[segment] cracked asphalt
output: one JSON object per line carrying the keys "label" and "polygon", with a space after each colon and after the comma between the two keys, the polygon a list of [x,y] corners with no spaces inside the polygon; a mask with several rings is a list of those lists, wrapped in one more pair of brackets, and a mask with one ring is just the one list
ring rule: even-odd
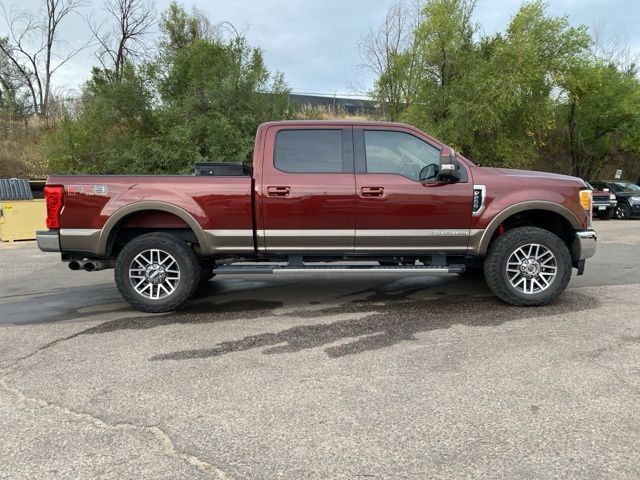
{"label": "cracked asphalt", "polygon": [[483,283],[448,275],[338,275],[224,277],[210,281],[182,311],[165,315],[146,315],[132,310],[119,298],[110,272],[69,272],[55,254],[39,253],[33,242],[0,245],[0,479],[249,479],[353,478],[638,479],[640,470],[640,221],[595,222],[600,238],[597,256],[588,262],[585,276],[574,277],[566,294],[550,307],[520,309],[506,305],[492,297]]}

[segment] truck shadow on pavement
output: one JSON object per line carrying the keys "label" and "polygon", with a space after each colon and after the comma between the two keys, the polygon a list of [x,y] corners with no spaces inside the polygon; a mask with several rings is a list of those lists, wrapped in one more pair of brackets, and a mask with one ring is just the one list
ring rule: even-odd
{"label": "truck shadow on pavement", "polygon": [[[568,312],[574,313],[597,307],[597,299],[569,290],[553,305],[536,308],[519,308],[506,305],[492,297],[459,297],[434,300],[393,301],[386,304],[373,304],[368,301],[357,301],[320,310],[305,310],[287,314],[287,317],[308,318],[349,314],[361,314],[361,318],[295,326],[278,332],[247,336],[238,340],[221,342],[210,348],[178,351],[154,356],[151,361],[200,359],[256,349],[263,349],[263,354],[286,354],[325,346],[324,352],[331,358],[338,358],[347,355],[385,348],[401,342],[416,340],[416,334],[458,325],[473,327],[497,326],[513,320],[545,317]],[[331,345],[346,339],[347,343]]]}

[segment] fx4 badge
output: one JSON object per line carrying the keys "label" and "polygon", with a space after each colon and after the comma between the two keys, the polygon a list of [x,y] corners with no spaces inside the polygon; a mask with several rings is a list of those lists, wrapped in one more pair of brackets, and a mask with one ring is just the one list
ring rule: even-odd
{"label": "fx4 badge", "polygon": [[98,195],[107,195],[108,191],[107,185],[71,185],[67,186],[67,195],[87,195],[91,196]]}

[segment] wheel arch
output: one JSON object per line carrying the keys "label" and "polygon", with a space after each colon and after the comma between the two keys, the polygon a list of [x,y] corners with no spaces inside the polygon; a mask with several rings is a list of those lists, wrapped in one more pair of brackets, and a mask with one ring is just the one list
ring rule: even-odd
{"label": "wheel arch", "polygon": [[[543,228],[557,234],[561,232],[561,238],[571,232],[583,229],[579,219],[567,208],[557,203],[542,201],[532,201],[519,203],[506,208],[496,215],[485,229],[480,231],[471,241],[470,251],[479,256],[486,256],[490,246],[497,236],[501,226],[513,227],[518,225],[518,223]],[[563,238],[569,247],[573,238]]]}
{"label": "wheel arch", "polygon": [[159,201],[145,201],[133,203],[121,208],[111,215],[103,227],[100,234],[98,245],[98,254],[102,256],[107,256],[111,247],[114,237],[118,232],[120,227],[124,224],[134,215],[138,215],[147,212],[164,212],[175,216],[185,223],[195,236],[201,251],[205,253],[209,252],[209,244],[203,229],[194,217],[187,211],[173,204]]}

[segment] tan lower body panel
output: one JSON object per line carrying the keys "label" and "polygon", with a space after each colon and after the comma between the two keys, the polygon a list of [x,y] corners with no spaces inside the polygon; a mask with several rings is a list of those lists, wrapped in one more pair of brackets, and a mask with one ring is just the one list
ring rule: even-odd
{"label": "tan lower body panel", "polygon": [[204,230],[209,245],[211,254],[234,254],[236,253],[245,254],[254,252],[254,241],[253,230],[247,229],[219,229],[215,230]]}
{"label": "tan lower body panel", "polygon": [[331,230],[323,229],[309,230],[266,230],[257,232],[261,252],[274,253],[301,252],[332,252],[349,254],[354,253],[381,252],[396,253],[412,252],[466,254],[468,249],[470,236],[477,235],[476,230],[460,229],[423,229]]}
{"label": "tan lower body panel", "polygon": [[390,230],[381,229],[377,230],[356,230],[355,252],[381,251],[400,252],[404,251],[433,253],[438,252],[465,253],[467,249],[469,240],[469,230],[465,229],[396,229]]}
{"label": "tan lower body panel", "polygon": [[60,229],[60,247],[62,251],[74,251],[98,254],[99,250],[100,237],[102,230],[100,229]]}
{"label": "tan lower body panel", "polygon": [[[375,252],[395,253],[412,252],[460,254],[477,253],[477,246],[484,230],[440,229],[349,230],[343,229],[331,230],[327,229],[309,230],[261,230],[257,232],[259,251],[263,253],[320,252],[340,253],[345,254]],[[219,229],[204,231],[212,255],[237,254],[249,254],[254,252],[254,240],[253,231],[248,229]],[[63,251],[78,251],[98,254],[101,229],[60,229],[60,246]]]}
{"label": "tan lower body panel", "polygon": [[334,230],[326,229],[309,229],[305,230],[262,230],[258,232],[259,241],[265,248],[261,251],[272,252],[300,252],[307,251],[311,252],[315,251],[332,252],[353,252],[355,231],[350,229],[338,229]]}

